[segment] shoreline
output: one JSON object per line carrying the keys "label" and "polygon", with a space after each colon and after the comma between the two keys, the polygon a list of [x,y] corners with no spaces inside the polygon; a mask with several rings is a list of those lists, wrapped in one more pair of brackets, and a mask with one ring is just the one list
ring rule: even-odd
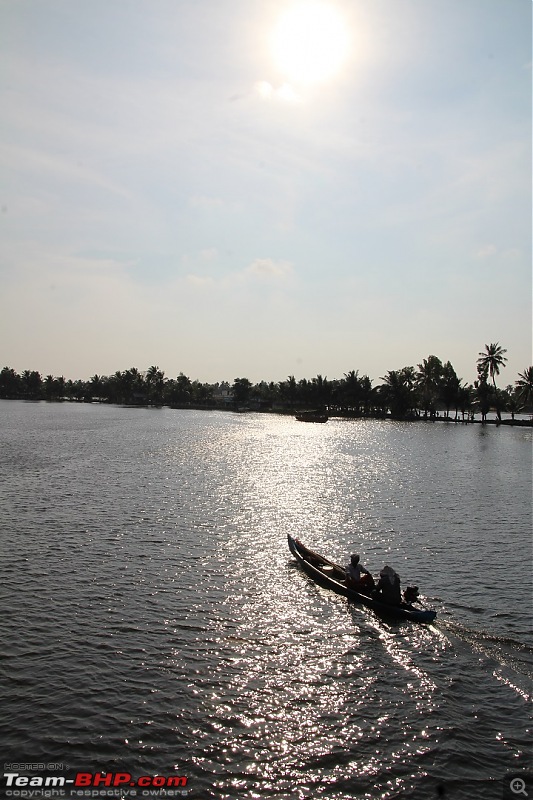
{"label": "shoreline", "polygon": [[[96,400],[89,401],[66,398],[54,399],[8,398],[0,398],[2,400],[36,404],[40,403],[51,404],[66,404],[113,406],[123,408],[161,409],[166,408],[173,410],[217,411],[235,414],[246,414],[250,413],[269,414],[294,417],[298,414],[312,409],[297,408],[287,409],[275,408],[230,407],[217,404],[157,404],[135,403],[112,403]],[[390,415],[373,414],[363,415],[340,410],[336,411],[330,409],[327,412],[329,419],[374,420],[420,423],[445,423],[457,425],[468,425],[472,424],[517,427],[533,427],[533,418],[527,419],[514,419],[510,418],[498,419],[464,419],[438,415],[432,418],[426,418],[422,416],[394,417]]]}

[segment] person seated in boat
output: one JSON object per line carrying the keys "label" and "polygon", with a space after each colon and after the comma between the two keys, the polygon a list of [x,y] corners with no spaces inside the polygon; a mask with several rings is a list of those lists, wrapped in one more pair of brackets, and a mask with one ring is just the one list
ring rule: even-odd
{"label": "person seated in boat", "polygon": [[381,602],[391,605],[400,605],[402,601],[400,585],[400,579],[398,575],[390,566],[385,565],[380,573],[380,577],[373,595],[373,597]]}
{"label": "person seated in boat", "polygon": [[360,556],[357,554],[351,554],[350,563],[346,569],[347,577],[347,585],[357,591],[368,595],[373,590],[375,585],[373,577],[368,570],[361,565],[360,560]]}

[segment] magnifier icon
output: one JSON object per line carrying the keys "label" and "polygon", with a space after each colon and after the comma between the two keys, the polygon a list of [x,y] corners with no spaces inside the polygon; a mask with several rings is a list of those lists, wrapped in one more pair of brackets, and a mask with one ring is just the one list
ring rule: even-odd
{"label": "magnifier icon", "polygon": [[512,793],[516,795],[521,794],[528,798],[528,793],[525,791],[526,787],[525,781],[521,778],[517,777],[518,778],[513,778],[510,782],[510,788]]}

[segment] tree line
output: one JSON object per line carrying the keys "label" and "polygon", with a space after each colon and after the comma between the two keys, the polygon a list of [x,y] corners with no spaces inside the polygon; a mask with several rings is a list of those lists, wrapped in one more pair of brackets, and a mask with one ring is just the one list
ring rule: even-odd
{"label": "tree line", "polygon": [[261,382],[254,384],[246,378],[235,378],[232,384],[226,382],[211,384],[193,380],[181,373],[175,378],[167,378],[159,367],[152,366],[144,372],[134,367],[108,376],[93,375],[88,381],[67,379],[50,375],[43,378],[39,372],[26,370],[20,374],[6,366],[0,371],[0,398],[7,399],[94,402],[104,402],[117,404],[207,408],[224,406],[235,409],[275,410],[288,412],[304,409],[328,409],[330,413],[353,416],[390,416],[396,419],[434,419],[441,413],[448,417],[473,419],[476,412],[484,420],[492,409],[501,420],[501,412],[517,413],[533,411],[533,367],[529,367],[519,374],[514,384],[502,389],[496,385],[496,378],[507,361],[506,350],[497,343],[486,345],[477,360],[477,378],[471,386],[458,377],[451,363],[430,355],[417,365],[389,371],[381,379],[382,383],[374,385],[369,377],[353,370],[332,381],[318,374],[315,378],[296,380],[293,375],[280,382]]}

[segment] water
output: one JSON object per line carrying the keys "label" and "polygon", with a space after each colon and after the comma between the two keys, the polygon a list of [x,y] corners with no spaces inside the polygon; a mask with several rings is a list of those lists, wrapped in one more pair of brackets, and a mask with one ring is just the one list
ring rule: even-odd
{"label": "water", "polygon": [[[488,426],[332,420],[326,425],[303,424],[280,416],[1,401],[0,406],[0,482],[3,496],[1,526],[3,623],[0,691],[5,712],[0,725],[4,762],[57,762],[71,778],[77,771],[186,776],[188,798],[421,798],[501,798],[504,775],[531,769],[530,709],[533,648],[531,633],[531,429]],[[403,584],[418,583],[425,603],[439,611],[434,626],[387,622],[312,583],[298,568],[287,548],[287,532],[343,564],[354,549],[375,573],[387,562],[399,571]]]}

